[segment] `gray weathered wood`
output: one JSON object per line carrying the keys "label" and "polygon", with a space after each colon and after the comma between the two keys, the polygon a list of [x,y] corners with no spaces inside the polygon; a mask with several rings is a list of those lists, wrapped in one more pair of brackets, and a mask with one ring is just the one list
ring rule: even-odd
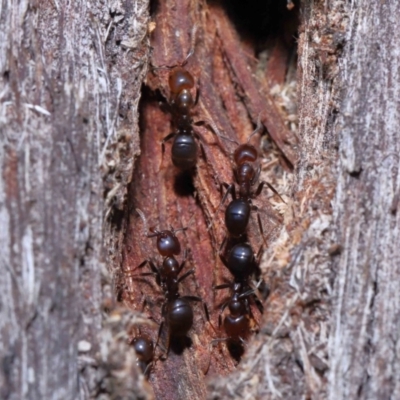
{"label": "gray weathered wood", "polygon": [[[75,399],[96,394],[96,366],[101,324],[101,272],[114,249],[103,250],[103,226],[108,227],[113,215],[109,210],[121,207],[126,185],[131,175],[135,155],[138,151],[138,118],[137,111],[141,82],[146,71],[148,7],[147,1],[121,2],[73,1],[34,2],[5,0],[0,3],[0,223],[0,269],[0,355],[2,368],[0,374],[0,398],[5,399]],[[105,225],[102,220],[104,207],[108,210]]]}
{"label": "gray weathered wood", "polygon": [[346,45],[341,62],[341,69],[344,91],[340,114],[336,125],[339,143],[339,157],[336,194],[333,205],[334,215],[334,224],[337,228],[338,240],[343,250],[332,267],[337,273],[333,297],[332,324],[329,346],[330,368],[328,389],[329,399],[351,398],[378,399],[400,398],[400,363],[399,359],[400,311],[400,249],[398,201],[399,180],[400,72],[400,5],[398,1],[371,2],[364,0],[350,5],[348,11],[348,25],[346,31]]}

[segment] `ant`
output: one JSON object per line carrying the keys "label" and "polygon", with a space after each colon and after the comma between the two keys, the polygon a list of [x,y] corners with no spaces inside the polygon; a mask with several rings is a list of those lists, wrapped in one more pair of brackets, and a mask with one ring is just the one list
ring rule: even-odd
{"label": "ant", "polygon": [[212,343],[226,341],[230,352],[235,359],[240,359],[243,352],[243,345],[250,331],[250,321],[249,317],[253,317],[248,299],[252,298],[260,312],[263,313],[263,305],[255,293],[254,289],[250,287],[249,281],[249,277],[257,272],[257,269],[262,252],[262,245],[256,257],[248,243],[239,243],[232,247],[229,253],[227,259],[220,253],[220,259],[233,275],[233,281],[228,283],[215,286],[213,290],[218,290],[230,288],[232,292],[230,298],[222,306],[219,318],[219,326],[221,326],[221,316],[227,306],[230,313],[226,315],[223,322],[224,329],[227,337],[213,340]]}
{"label": "ant", "polygon": [[[151,275],[155,276],[156,283],[163,291],[165,299],[161,309],[163,320],[160,325],[156,345],[157,346],[165,321],[169,330],[169,338],[175,337],[179,339],[185,337],[193,324],[193,310],[189,301],[199,301],[203,303],[207,319],[209,322],[209,315],[206,305],[200,297],[194,296],[181,296],[179,292],[179,284],[190,275],[194,273],[194,268],[180,276],[187,259],[187,251],[185,251],[183,260],[180,265],[174,256],[180,254],[181,248],[179,241],[175,234],[176,232],[185,230],[188,228],[182,228],[175,230],[163,230],[159,231],[150,227],[150,233],[145,236],[157,238],[156,244],[159,254],[164,257],[161,267],[157,267],[152,260],[145,260],[136,268],[141,269],[148,263],[152,272],[139,274],[142,276],[147,276]],[[146,220],[141,210],[136,210],[146,225]],[[169,351],[169,346],[167,352]]]}
{"label": "ant", "polygon": [[176,131],[166,136],[162,142],[162,146],[167,141],[174,138],[171,150],[171,156],[173,164],[178,168],[182,170],[187,170],[193,168],[196,164],[198,156],[198,148],[194,136],[199,137],[194,131],[192,127],[192,122],[191,112],[195,104],[191,91],[194,87],[194,78],[187,70],[180,66],[173,69],[169,76],[169,85],[171,93],[171,103],[173,110]]}
{"label": "ant", "polygon": [[[233,159],[235,166],[233,169],[234,176],[236,183],[239,187],[237,196],[235,183],[230,184],[224,183],[221,185],[227,189],[222,199],[218,208],[225,202],[230,193],[232,198],[225,211],[225,225],[230,236],[236,238],[243,236],[246,232],[249,221],[251,211],[257,211],[257,219],[260,231],[264,239],[264,233],[259,212],[258,207],[252,204],[252,200],[260,195],[265,185],[284,202],[282,198],[273,186],[269,183],[265,181],[261,181],[256,190],[252,190],[259,178],[261,168],[259,164],[257,168],[255,165],[258,160],[258,152],[256,148],[249,143],[251,137],[258,133],[262,127],[260,117],[256,128],[249,136],[246,144],[242,144],[218,134],[218,130],[214,124],[212,126],[217,135],[224,139],[228,140],[235,143],[237,147],[233,155]],[[228,238],[225,237],[220,247],[221,250]]]}
{"label": "ant", "polygon": [[199,92],[197,88],[195,97],[192,92],[195,87],[195,80],[191,73],[183,67],[187,64],[190,57],[194,54],[195,34],[197,26],[194,26],[192,33],[192,41],[191,48],[184,61],[175,66],[164,66],[158,67],[155,69],[168,68],[172,69],[169,75],[168,82],[171,96],[170,101],[174,124],[176,131],[169,134],[162,140],[162,152],[164,153],[164,147],[166,142],[173,138],[171,153],[172,162],[178,168],[182,170],[189,170],[195,166],[198,158],[198,149],[195,138],[201,139],[200,135],[194,131],[193,126],[192,112],[198,101]]}
{"label": "ant", "polygon": [[137,356],[137,363],[138,367],[142,370],[143,374],[147,377],[149,373],[153,360],[154,356],[154,347],[153,343],[147,336],[143,335],[139,335],[133,339],[131,343],[133,346]]}
{"label": "ant", "polygon": [[[233,283],[220,285],[215,288],[219,289],[226,288],[238,284],[247,290],[251,290],[253,294],[255,290],[250,287],[249,280],[250,276],[255,275],[260,276],[259,265],[262,254],[263,248],[261,245],[257,255],[255,255],[251,247],[248,243],[239,243],[232,247],[228,254],[227,260],[222,254],[219,255],[222,262],[226,266],[233,276]],[[253,297],[260,313],[263,313],[263,305],[255,294]],[[257,288],[262,284],[262,280],[257,284]],[[263,291],[269,292],[265,287]],[[262,296],[265,298],[268,296]]]}
{"label": "ant", "polygon": [[250,297],[256,298],[256,303],[258,300],[254,293],[254,290],[250,288],[246,284],[238,282],[231,282],[231,283],[219,285],[213,288],[217,290],[228,288],[232,290],[229,300],[223,303],[219,317],[219,326],[221,326],[221,321],[224,310],[228,307],[229,313],[224,316],[223,325],[227,337],[214,339],[211,343],[216,343],[224,341],[227,342],[228,349],[233,357],[239,361],[244,350],[243,347],[247,338],[250,333],[250,317],[253,317],[249,302]]}

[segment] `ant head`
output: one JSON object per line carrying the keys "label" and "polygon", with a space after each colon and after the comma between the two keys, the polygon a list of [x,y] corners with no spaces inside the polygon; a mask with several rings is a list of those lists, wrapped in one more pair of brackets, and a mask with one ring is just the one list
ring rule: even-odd
{"label": "ant head", "polygon": [[247,143],[248,144],[243,144],[238,146],[234,153],[234,160],[237,166],[240,166],[246,163],[250,162],[254,162],[258,159],[258,154],[257,150],[254,146]]}
{"label": "ant head", "polygon": [[179,255],[181,250],[180,244],[178,239],[175,235],[174,231],[167,230],[159,231],[153,228],[149,228],[152,233],[147,235],[149,237],[157,237],[157,249],[161,256],[165,257],[168,256]]}
{"label": "ant head", "polygon": [[150,339],[145,336],[142,335],[137,337],[133,339],[132,344],[139,360],[144,362],[147,363],[151,361],[153,357],[154,352],[154,348],[153,343]]}
{"label": "ant head", "polygon": [[173,95],[176,95],[185,89],[192,89],[195,84],[193,76],[185,68],[181,67],[176,67],[172,69],[169,75],[169,84],[170,90]]}

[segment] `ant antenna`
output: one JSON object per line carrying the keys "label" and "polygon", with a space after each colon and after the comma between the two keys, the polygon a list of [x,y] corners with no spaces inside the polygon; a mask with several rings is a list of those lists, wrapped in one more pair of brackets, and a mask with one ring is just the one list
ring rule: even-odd
{"label": "ant antenna", "polygon": [[156,67],[153,67],[152,70],[167,69],[172,69],[176,67],[184,67],[195,51],[196,37],[196,33],[198,28],[198,24],[195,24],[192,29],[191,34],[191,43],[189,51],[183,61],[173,65],[164,65]]}
{"label": "ant antenna", "polygon": [[188,53],[185,59],[181,64],[180,66],[185,66],[188,61],[193,54],[194,54],[196,41],[196,35],[198,27],[197,23],[196,25],[195,23],[194,25],[191,32],[191,45]]}
{"label": "ant antenna", "polygon": [[194,213],[193,215],[189,221],[186,227],[180,227],[182,228],[174,229],[171,225],[170,228],[171,232],[174,234],[181,231],[185,231],[189,229],[189,227],[191,224],[195,216]]}
{"label": "ant antenna", "polygon": [[[198,122],[203,122],[211,127],[215,135],[219,138],[226,140],[239,146],[239,143],[235,140],[225,136],[221,134],[221,132],[213,120],[208,119],[204,119],[201,121]],[[223,151],[226,151],[226,149],[223,149]]]}
{"label": "ant antenna", "polygon": [[261,116],[262,112],[260,112],[257,119],[257,125],[255,129],[249,136],[247,140],[247,143],[249,143],[250,139],[255,135],[262,129],[263,125],[261,122]]}
{"label": "ant antenna", "polygon": [[138,208],[135,209],[136,211],[139,215],[143,222],[145,230],[145,233],[143,234],[147,235],[149,231],[148,230],[147,220],[143,212]]}

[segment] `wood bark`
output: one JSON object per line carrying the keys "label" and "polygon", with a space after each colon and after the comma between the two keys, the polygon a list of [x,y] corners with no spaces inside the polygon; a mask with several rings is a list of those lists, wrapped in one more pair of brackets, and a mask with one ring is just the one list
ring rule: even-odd
{"label": "wood bark", "polygon": [[[44,398],[247,398],[380,399],[399,398],[398,312],[400,308],[398,231],[399,138],[397,131],[400,110],[397,92],[400,56],[400,6],[396,0],[381,1],[303,0],[300,6],[297,75],[298,121],[294,120],[286,96],[292,86],[281,70],[289,62],[281,45],[271,46],[267,67],[253,58],[251,42],[242,38],[221,4],[184,0],[158,2],[149,25],[149,2],[17,2],[9,0],[0,4],[0,169],[1,273],[0,282],[0,355],[1,359],[0,396],[5,399]],[[223,344],[210,351],[209,343],[216,335],[197,304],[191,344],[154,363],[149,384],[137,370],[134,352],[127,344],[139,327],[154,337],[162,315],[154,281],[139,282],[132,271],[143,259],[155,256],[154,244],[144,236],[145,227],[134,208],[141,208],[151,225],[160,228],[190,226],[180,237],[183,246],[190,249],[188,262],[195,267],[195,276],[184,284],[183,292],[201,296],[210,307],[211,321],[217,327],[222,293],[213,294],[211,287],[230,277],[216,253],[224,235],[222,212],[215,214],[220,200],[219,183],[232,181],[231,146],[221,143],[208,124],[212,120],[225,136],[244,143],[260,115],[270,137],[261,143],[270,149],[264,179],[270,180],[288,202],[286,207],[268,194],[258,200],[268,243],[261,272],[271,291],[262,316],[254,309],[254,331],[238,367]],[[159,143],[170,131],[168,69],[153,70],[155,66],[180,64],[190,49],[192,26],[197,25],[195,52],[186,65],[195,77],[200,91],[195,117],[205,144],[195,176],[180,175],[171,166],[168,142],[163,156]],[[255,219],[251,224],[248,239],[255,249],[262,243]],[[293,121],[298,123],[297,136],[288,128]],[[280,94],[270,89],[277,82]],[[125,306],[115,304],[116,294]],[[160,341],[167,343],[166,331]]]}

